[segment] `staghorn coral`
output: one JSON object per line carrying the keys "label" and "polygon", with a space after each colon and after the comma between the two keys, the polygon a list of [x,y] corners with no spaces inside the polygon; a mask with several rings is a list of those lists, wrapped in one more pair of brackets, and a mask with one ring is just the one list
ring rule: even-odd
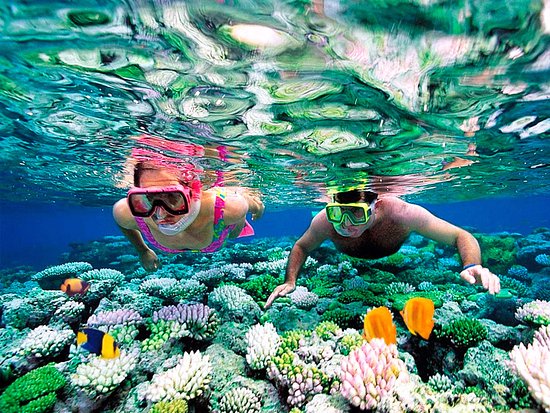
{"label": "staghorn coral", "polygon": [[268,365],[268,363],[276,353],[281,342],[281,339],[272,323],[267,323],[264,325],[256,324],[250,328],[245,337],[247,342],[247,348],[246,361],[253,370],[258,370],[265,369]]}
{"label": "staghorn coral", "polygon": [[342,383],[340,390],[342,395],[354,405],[363,410],[376,408],[382,398],[391,393],[398,382],[406,382],[408,378],[408,373],[404,362],[399,359],[396,345],[388,345],[381,339],[376,338],[354,350],[346,357],[342,359],[340,377]]}
{"label": "staghorn coral", "polygon": [[208,300],[208,304],[219,312],[223,321],[240,321],[248,324],[252,324],[258,320],[261,314],[261,311],[258,305],[242,288],[232,285],[223,285],[214,289],[209,295]]}
{"label": "staghorn coral", "polygon": [[514,347],[510,353],[510,366],[521,378],[527,385],[534,399],[539,402],[545,411],[550,411],[550,326],[543,326],[535,333],[533,342],[526,347],[523,343]]}
{"label": "staghorn coral", "polygon": [[198,397],[204,393],[208,388],[211,377],[211,365],[208,356],[204,356],[198,352],[185,352],[178,362],[176,366],[164,372],[155,374],[145,391],[145,398],[150,401],[154,402],[163,401],[170,401],[176,399],[190,400]]}

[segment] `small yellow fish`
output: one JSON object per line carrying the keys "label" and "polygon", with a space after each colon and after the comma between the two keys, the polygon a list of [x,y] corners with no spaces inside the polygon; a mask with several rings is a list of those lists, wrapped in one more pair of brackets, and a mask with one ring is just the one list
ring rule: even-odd
{"label": "small yellow fish", "polygon": [[419,335],[427,341],[434,327],[434,321],[433,317],[435,310],[433,301],[429,299],[421,297],[417,297],[408,300],[400,313],[409,331],[414,335]]}
{"label": "small yellow fish", "polygon": [[73,296],[77,294],[85,294],[91,285],[87,282],[76,278],[67,278],[59,288],[68,295]]}
{"label": "small yellow fish", "polygon": [[391,311],[386,307],[378,307],[371,310],[365,315],[364,322],[364,332],[363,336],[368,342],[374,338],[383,338],[386,344],[394,344],[397,342],[396,337],[396,327],[393,321]]}

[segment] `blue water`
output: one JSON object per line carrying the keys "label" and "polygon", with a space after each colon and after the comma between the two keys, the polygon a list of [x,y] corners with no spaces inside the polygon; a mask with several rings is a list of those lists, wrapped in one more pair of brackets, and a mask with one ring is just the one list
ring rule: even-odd
{"label": "blue water", "polygon": [[[102,238],[107,235],[122,235],[111,217],[111,209],[86,207],[64,204],[0,203],[0,269],[21,265],[27,265],[39,270],[47,266],[58,264],[60,254],[69,250],[69,243],[82,243]],[[446,204],[420,204],[439,217],[459,226],[472,228],[477,231],[487,233],[508,231],[527,234],[537,227],[550,227],[550,216],[547,209],[550,204],[550,196],[531,196],[523,198],[498,198]],[[320,204],[318,209],[268,209],[262,219],[253,223],[257,237],[300,236],[308,227],[312,214],[323,206]]]}

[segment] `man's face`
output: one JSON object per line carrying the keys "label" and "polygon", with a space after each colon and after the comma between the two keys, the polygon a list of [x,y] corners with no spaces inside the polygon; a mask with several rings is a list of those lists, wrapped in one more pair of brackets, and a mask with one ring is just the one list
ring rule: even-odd
{"label": "man's face", "polygon": [[353,238],[357,238],[361,236],[369,226],[369,223],[359,225],[355,225],[351,223],[347,216],[340,224],[333,223],[333,227],[338,234],[344,237]]}
{"label": "man's face", "polygon": [[[370,204],[362,202],[360,203],[349,204],[327,204],[327,218],[332,224],[336,232],[343,237],[354,238],[358,238],[371,226],[374,218],[374,202]],[[337,209],[332,209],[335,205]],[[343,206],[339,209],[338,205]]]}

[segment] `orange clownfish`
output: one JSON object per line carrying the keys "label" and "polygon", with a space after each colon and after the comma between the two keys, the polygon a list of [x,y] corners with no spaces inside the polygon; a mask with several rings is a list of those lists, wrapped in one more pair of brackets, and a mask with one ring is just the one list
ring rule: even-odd
{"label": "orange clownfish", "polygon": [[90,328],[85,328],[77,333],[77,345],[92,353],[93,353],[107,359],[115,358],[120,356],[120,348],[112,336],[99,330]]}
{"label": "orange clownfish", "polygon": [[434,321],[433,317],[435,310],[433,301],[429,299],[421,297],[416,297],[407,301],[403,309],[400,313],[409,331],[414,335],[419,335],[427,341],[434,327]]}
{"label": "orange clownfish", "polygon": [[77,294],[85,294],[91,285],[87,282],[76,278],[67,278],[59,288],[68,295],[73,296]]}
{"label": "orange clownfish", "polygon": [[365,315],[364,322],[364,332],[363,337],[368,341],[374,338],[383,338],[386,344],[394,344],[397,342],[396,337],[396,327],[392,319],[392,315],[390,311],[387,307],[378,307],[371,310]]}

